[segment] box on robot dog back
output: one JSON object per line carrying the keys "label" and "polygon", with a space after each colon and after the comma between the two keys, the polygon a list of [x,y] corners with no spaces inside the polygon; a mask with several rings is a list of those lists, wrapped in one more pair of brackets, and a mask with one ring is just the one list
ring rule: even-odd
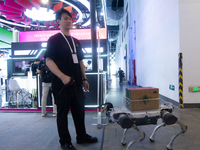
{"label": "box on robot dog back", "polygon": [[149,110],[154,109],[158,109],[159,107],[159,90],[158,88],[148,87],[142,87],[138,88],[126,88],[126,107],[130,109],[132,111]]}

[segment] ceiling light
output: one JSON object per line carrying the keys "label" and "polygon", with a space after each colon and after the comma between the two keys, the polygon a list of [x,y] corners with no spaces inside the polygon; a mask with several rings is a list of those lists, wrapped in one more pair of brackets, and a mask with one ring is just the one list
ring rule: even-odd
{"label": "ceiling light", "polygon": [[[92,49],[90,48],[84,48],[84,50],[88,53],[92,53]],[[104,51],[103,48],[104,47],[101,47],[97,49],[97,53],[98,52],[102,53]]]}
{"label": "ceiling light", "polygon": [[[34,24],[30,24],[31,26],[38,27],[38,25]],[[39,27],[47,27],[45,26],[39,25],[41,26]]]}
{"label": "ceiling light", "polygon": [[33,10],[26,9],[25,15],[30,18],[35,20],[44,21],[50,21],[55,20],[55,15],[53,10],[49,9],[49,11],[47,11],[47,8],[40,7],[38,11],[34,6],[32,9]]}
{"label": "ceiling light", "polygon": [[43,5],[44,4],[47,4],[48,2],[48,0],[42,0]]}
{"label": "ceiling light", "polygon": [[14,50],[14,54],[15,56],[18,55],[27,55],[32,51],[30,50]]}
{"label": "ceiling light", "polygon": [[0,21],[8,24],[17,26],[30,28],[30,26],[28,26],[20,24],[15,23],[1,19],[0,20]]}
{"label": "ceiling light", "polygon": [[[86,0],[79,0],[79,2],[81,2],[89,11],[90,13],[90,2],[89,2]],[[91,22],[89,18],[88,21],[81,26],[87,26],[91,24]]]}

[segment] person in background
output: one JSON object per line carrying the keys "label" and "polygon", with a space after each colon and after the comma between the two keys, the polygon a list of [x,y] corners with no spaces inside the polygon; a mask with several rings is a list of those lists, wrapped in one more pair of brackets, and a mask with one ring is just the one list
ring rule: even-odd
{"label": "person in background", "polygon": [[26,72],[28,68],[28,66],[25,61],[22,61],[22,63],[21,67],[22,71]]}
{"label": "person in background", "polygon": [[86,65],[85,66],[85,70],[92,70],[91,65],[92,61],[90,60],[88,60]]}
{"label": "person in background", "polygon": [[[87,134],[85,127],[85,98],[84,93],[82,87],[84,81],[84,90],[89,90],[89,85],[86,78],[84,65],[83,60],[83,54],[80,42],[76,39],[70,36],[69,31],[72,26],[72,18],[70,13],[66,9],[62,9],[56,12],[56,21],[60,27],[60,32],[50,37],[48,41],[47,48],[45,53],[46,63],[49,68],[53,73],[55,75],[52,84],[52,88],[55,99],[57,106],[58,111],[57,118],[57,126],[58,132],[60,139],[59,141],[63,150],[76,150],[71,141],[71,137],[68,128],[68,120],[67,116],[70,108],[73,118],[77,136],[76,135],[77,144],[90,143],[97,143],[98,139]],[[70,85],[65,88],[64,87],[69,84]],[[64,89],[63,93],[61,89]]]}
{"label": "person in background", "polygon": [[32,75],[35,76],[36,76],[38,72],[37,73],[37,68],[38,70],[40,60],[38,59],[36,59],[31,65],[32,70],[31,68],[32,71]]}
{"label": "person in background", "polygon": [[[56,117],[57,115],[57,107],[54,100],[54,97],[51,91],[51,87],[52,75],[49,76],[48,74],[52,74],[47,71],[49,71],[45,63],[45,59],[42,59],[39,63],[37,71],[38,72],[40,77],[42,81],[42,113],[42,117],[44,117],[48,114],[46,112],[46,108],[48,93],[51,92],[52,101],[53,109],[53,117]],[[47,75],[45,74],[48,73]]]}
{"label": "person in background", "polygon": [[124,76],[124,74],[123,69],[122,71],[120,67],[118,72],[119,76],[120,82],[121,84]]}

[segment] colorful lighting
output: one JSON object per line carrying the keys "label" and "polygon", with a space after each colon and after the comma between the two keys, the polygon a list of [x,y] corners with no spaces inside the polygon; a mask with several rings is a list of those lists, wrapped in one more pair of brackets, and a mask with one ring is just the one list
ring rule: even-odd
{"label": "colorful lighting", "polygon": [[[82,13],[80,9],[71,3],[69,2],[64,0],[59,0],[62,1],[63,3],[65,3],[73,7],[73,8],[76,9],[77,12],[79,13],[79,17],[78,20],[72,24],[77,24],[78,23],[81,22],[83,14]],[[82,1],[82,0],[81,0]],[[82,3],[82,2],[81,3]]]}
{"label": "colorful lighting", "polygon": [[[38,10],[34,7],[33,6],[32,11],[28,9],[24,13],[27,17],[33,19],[34,22],[34,20],[43,21],[50,21],[55,20],[55,15],[53,10],[49,10],[47,13],[47,9],[42,7],[38,8],[40,9]],[[83,21],[83,15],[80,9],[75,5],[71,3],[66,0],[60,0],[60,1],[69,5],[73,7],[78,13],[79,14],[78,17],[77,21],[73,23],[74,25],[79,23]],[[9,21],[3,20],[5,19],[0,19],[0,23],[1,22],[12,25],[22,27],[30,28],[30,27],[35,25],[31,24],[25,23],[22,22],[24,21],[20,22],[24,24],[22,24],[14,23]],[[88,0],[77,0],[81,3],[90,11],[90,2],[89,4]],[[87,26],[91,24],[90,17],[87,22],[82,24],[82,26]],[[48,0],[42,0],[42,3],[47,3],[50,1]],[[44,26],[39,26],[42,27],[46,27]],[[44,9],[45,11],[41,10]],[[36,24],[35,26],[37,26]]]}

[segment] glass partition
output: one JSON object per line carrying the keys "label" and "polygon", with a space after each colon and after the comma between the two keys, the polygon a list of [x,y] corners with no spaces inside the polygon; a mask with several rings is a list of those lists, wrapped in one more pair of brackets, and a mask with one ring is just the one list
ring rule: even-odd
{"label": "glass partition", "polygon": [[27,77],[17,77],[10,79],[6,81],[6,101],[2,104],[4,104],[3,108],[37,108],[37,92],[36,77],[29,78]]}

